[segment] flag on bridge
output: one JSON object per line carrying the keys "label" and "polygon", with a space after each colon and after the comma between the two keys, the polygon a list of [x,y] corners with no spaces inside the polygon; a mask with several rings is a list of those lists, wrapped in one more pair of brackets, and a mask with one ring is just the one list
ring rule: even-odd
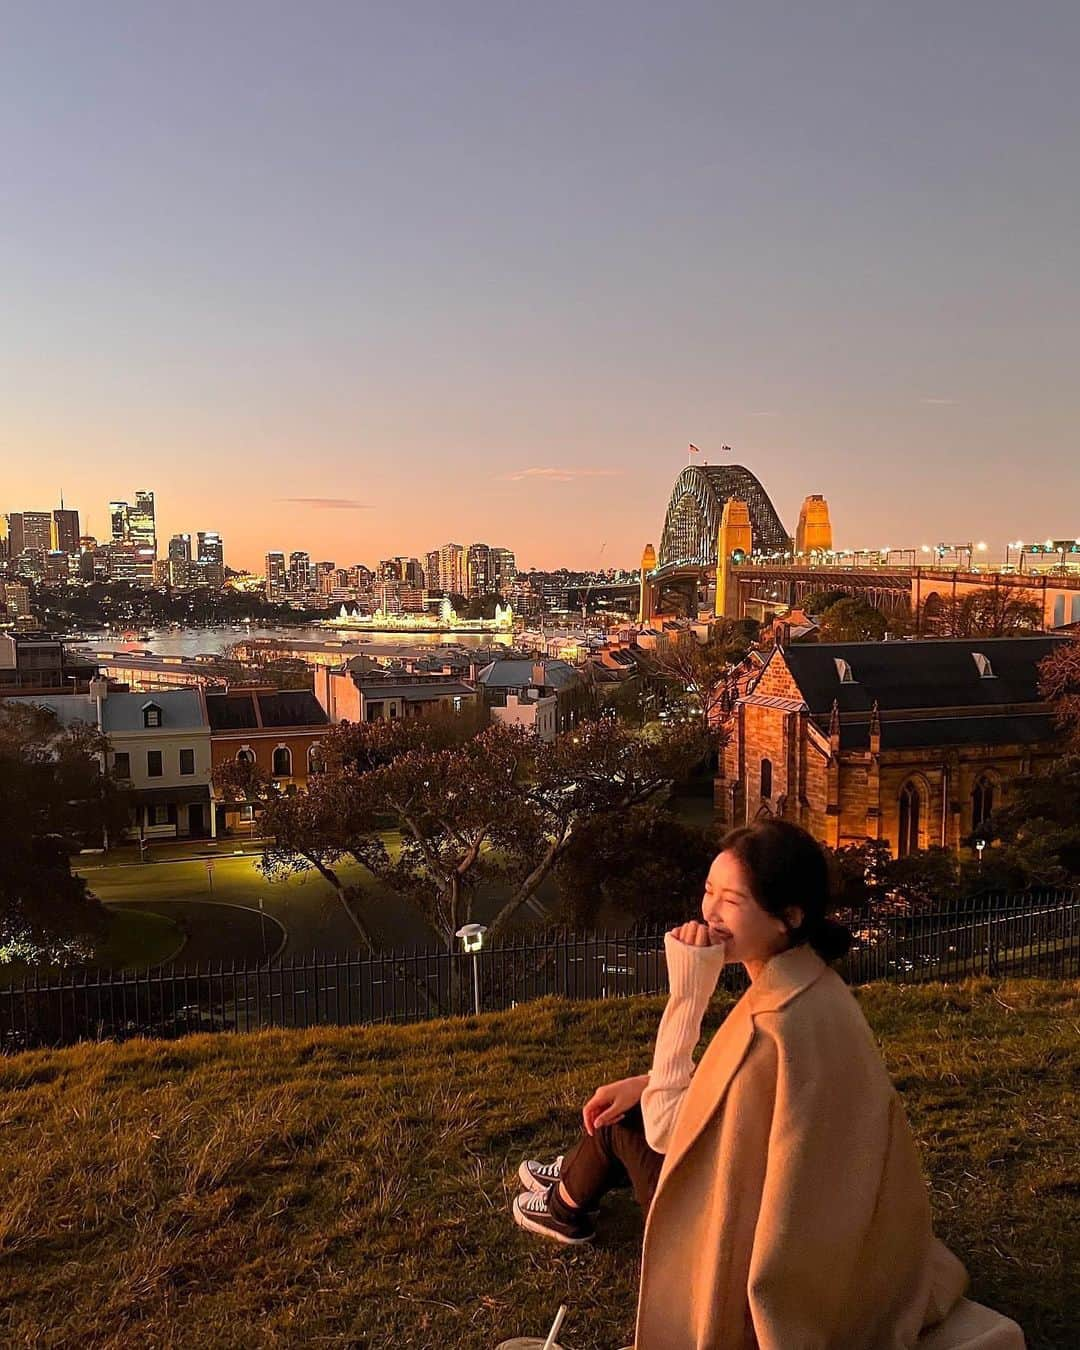
{"label": "flag on bridge", "polygon": [[700,449],[691,443],[688,447],[688,454],[695,454],[700,453]]}

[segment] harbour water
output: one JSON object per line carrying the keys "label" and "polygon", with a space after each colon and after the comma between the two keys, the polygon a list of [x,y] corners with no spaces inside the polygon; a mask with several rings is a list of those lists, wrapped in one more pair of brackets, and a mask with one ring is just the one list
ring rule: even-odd
{"label": "harbour water", "polygon": [[338,640],[357,642],[374,653],[380,649],[396,649],[447,646],[471,648],[487,648],[512,645],[512,634],[493,634],[413,633],[360,634],[320,627],[262,628],[244,626],[210,629],[152,630],[144,640],[124,640],[117,634],[95,634],[87,644],[95,650],[131,650],[150,651],[156,655],[193,656],[200,654],[220,654],[233,644],[246,639],[264,638],[324,642]]}

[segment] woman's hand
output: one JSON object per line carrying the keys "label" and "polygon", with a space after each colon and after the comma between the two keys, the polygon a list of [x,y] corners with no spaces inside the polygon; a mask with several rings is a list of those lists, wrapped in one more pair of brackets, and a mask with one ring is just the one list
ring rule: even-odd
{"label": "woman's hand", "polygon": [[599,1087],[584,1105],[582,1113],[585,1131],[592,1137],[598,1127],[615,1123],[640,1102],[644,1090],[648,1082],[648,1074],[620,1080]]}
{"label": "woman's hand", "polygon": [[723,945],[724,939],[704,924],[698,921],[690,921],[670,931],[669,936],[686,945],[699,947],[718,946]]}

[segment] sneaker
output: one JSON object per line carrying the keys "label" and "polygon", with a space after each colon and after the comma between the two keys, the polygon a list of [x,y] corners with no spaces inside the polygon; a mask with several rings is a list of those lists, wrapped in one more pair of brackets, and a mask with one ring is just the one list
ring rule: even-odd
{"label": "sneaker", "polygon": [[548,1206],[549,1188],[541,1192],[527,1191],[520,1194],[514,1200],[512,1210],[515,1223],[522,1228],[539,1234],[565,1245],[578,1245],[591,1242],[596,1234],[588,1215],[579,1210],[580,1217],[570,1222],[565,1222],[552,1214]]}
{"label": "sneaker", "polygon": [[523,1160],[518,1171],[518,1176],[521,1183],[527,1190],[538,1192],[544,1191],[550,1186],[558,1183],[561,1177],[562,1154],[551,1163],[544,1164],[532,1159]]}

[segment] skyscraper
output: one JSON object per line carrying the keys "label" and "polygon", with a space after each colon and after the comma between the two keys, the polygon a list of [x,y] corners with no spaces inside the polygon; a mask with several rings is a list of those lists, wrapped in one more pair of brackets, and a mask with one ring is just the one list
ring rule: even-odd
{"label": "skyscraper", "polygon": [[467,595],[471,598],[488,594],[491,590],[490,581],[490,547],[482,542],[470,545],[467,554],[467,569],[466,573]]}
{"label": "skyscraper", "polygon": [[52,520],[50,512],[30,511],[12,513],[8,516],[9,554],[11,558],[16,558],[27,550],[40,550],[47,553],[52,547]]}
{"label": "skyscraper", "polygon": [[273,602],[279,602],[284,599],[287,588],[287,575],[284,552],[267,552],[265,560],[265,594],[268,601]]}
{"label": "skyscraper", "polygon": [[128,523],[129,541],[135,544],[151,547],[156,555],[156,529],[154,492],[146,490],[136,490],[135,501],[128,513]]}
{"label": "skyscraper", "polygon": [[291,591],[299,593],[306,593],[311,587],[312,570],[310,556],[306,551],[298,550],[290,553],[288,567],[288,584]]}
{"label": "skyscraper", "polygon": [[197,538],[196,583],[218,591],[225,585],[225,571],[223,541],[219,532],[199,531]]}
{"label": "skyscraper", "polygon": [[79,514],[77,510],[60,507],[52,512],[52,545],[55,550],[71,555],[77,553],[79,548],[80,528]]}
{"label": "skyscraper", "polygon": [[168,544],[167,579],[172,587],[185,588],[191,585],[193,581],[191,534],[183,533],[172,536]]}
{"label": "skyscraper", "polygon": [[501,547],[492,547],[490,551],[490,588],[492,592],[506,596],[514,585],[517,577],[515,554],[509,549]]}
{"label": "skyscraper", "polygon": [[[132,546],[118,554],[118,566],[123,579],[133,579],[146,586],[153,585],[154,563],[157,553],[154,492],[147,490],[136,490],[134,505],[119,500],[109,501],[112,546]],[[110,573],[114,570],[110,563]]]}
{"label": "skyscraper", "polygon": [[442,546],[439,551],[439,589],[447,593],[464,594],[466,585],[465,549],[461,544],[449,543]]}
{"label": "skyscraper", "polygon": [[123,543],[128,542],[128,527],[129,508],[128,503],[123,501],[110,501],[109,506],[111,533],[111,539],[113,543]]}
{"label": "skyscraper", "polygon": [[426,554],[425,565],[426,583],[428,590],[437,591],[441,589],[439,564],[439,550],[431,550]]}

